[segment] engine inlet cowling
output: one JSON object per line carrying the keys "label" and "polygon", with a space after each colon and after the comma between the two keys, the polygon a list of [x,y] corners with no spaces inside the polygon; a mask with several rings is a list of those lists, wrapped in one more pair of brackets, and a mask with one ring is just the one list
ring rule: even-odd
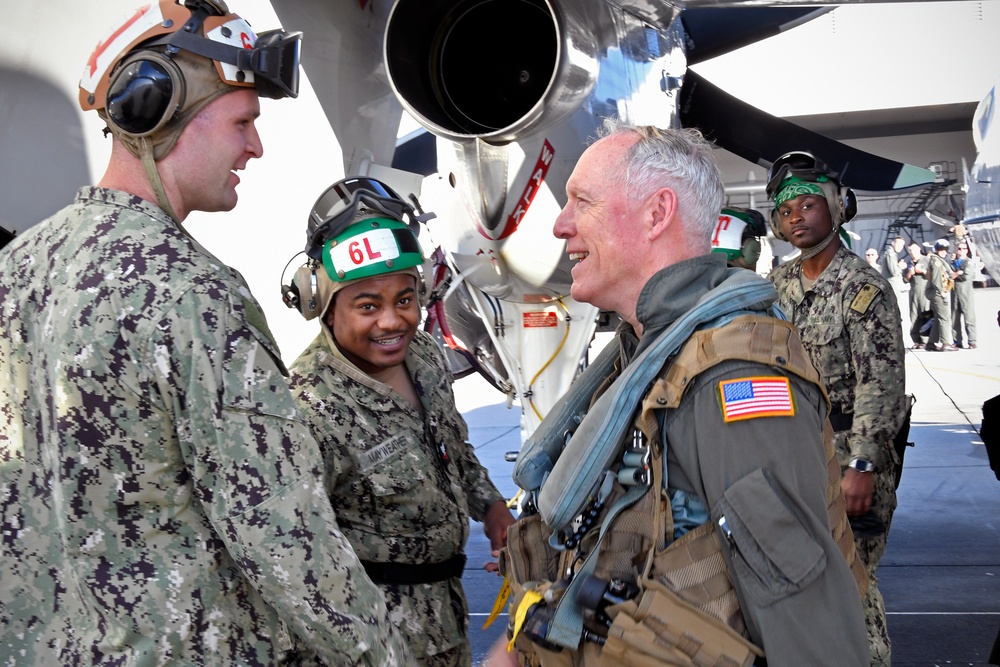
{"label": "engine inlet cowling", "polygon": [[[390,85],[406,109],[433,134],[456,141],[480,138],[493,143],[505,143],[537,124],[540,118],[559,111],[560,102],[566,102],[565,85],[589,89],[591,74],[568,61],[585,62],[582,58],[567,59],[567,51],[580,48],[570,37],[560,14],[546,0],[398,0],[390,12],[385,33],[385,62]],[[581,98],[572,94],[574,106]]]}

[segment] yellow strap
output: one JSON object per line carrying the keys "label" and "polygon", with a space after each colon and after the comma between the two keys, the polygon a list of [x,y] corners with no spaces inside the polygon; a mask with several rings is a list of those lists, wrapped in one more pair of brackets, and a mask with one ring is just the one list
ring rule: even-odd
{"label": "yellow strap", "polygon": [[507,604],[511,592],[509,576],[505,576],[501,587],[495,600],[493,607],[489,616],[483,624],[482,629],[487,629],[494,621]]}
{"label": "yellow strap", "polygon": [[520,604],[517,609],[514,616],[514,624],[512,637],[507,646],[507,651],[510,652],[514,649],[514,643],[523,625],[529,608],[543,599],[543,595],[537,591],[530,590],[525,592]]}

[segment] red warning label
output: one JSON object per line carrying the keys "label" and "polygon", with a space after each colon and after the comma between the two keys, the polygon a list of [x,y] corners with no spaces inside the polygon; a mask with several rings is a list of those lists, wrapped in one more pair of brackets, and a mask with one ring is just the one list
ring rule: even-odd
{"label": "red warning label", "polygon": [[558,323],[556,312],[549,312],[539,311],[537,312],[527,312],[523,313],[523,324],[524,328],[556,327]]}

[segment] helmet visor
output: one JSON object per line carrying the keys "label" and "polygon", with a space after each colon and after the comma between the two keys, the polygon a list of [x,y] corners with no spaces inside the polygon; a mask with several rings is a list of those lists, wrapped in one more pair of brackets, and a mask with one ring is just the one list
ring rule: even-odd
{"label": "helmet visor", "polygon": [[415,220],[414,208],[400,198],[396,192],[378,180],[362,177],[344,179],[330,186],[317,200],[309,214],[305,252],[312,259],[321,260],[324,243],[337,237],[367,208],[373,213],[411,225]]}

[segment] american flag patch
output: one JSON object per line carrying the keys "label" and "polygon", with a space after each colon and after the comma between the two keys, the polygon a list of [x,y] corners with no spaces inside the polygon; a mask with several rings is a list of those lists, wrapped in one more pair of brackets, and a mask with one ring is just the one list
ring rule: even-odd
{"label": "american flag patch", "polygon": [[762,377],[744,378],[722,381],[719,386],[722,402],[722,412],[725,423],[758,417],[777,416],[794,416],[794,410],[788,378],[780,377]]}

